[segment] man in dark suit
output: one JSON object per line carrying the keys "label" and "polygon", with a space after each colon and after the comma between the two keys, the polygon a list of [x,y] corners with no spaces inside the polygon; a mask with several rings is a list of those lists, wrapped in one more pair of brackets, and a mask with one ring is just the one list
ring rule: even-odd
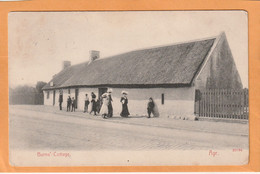
{"label": "man in dark suit", "polygon": [[59,96],[59,105],[61,111],[62,109],[63,95],[61,93]]}

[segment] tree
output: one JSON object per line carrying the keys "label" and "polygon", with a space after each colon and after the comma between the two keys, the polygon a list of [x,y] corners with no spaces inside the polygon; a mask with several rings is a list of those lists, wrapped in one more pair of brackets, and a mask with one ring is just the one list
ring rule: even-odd
{"label": "tree", "polygon": [[38,93],[42,93],[42,89],[47,83],[42,81],[38,81],[36,85],[36,90]]}
{"label": "tree", "polygon": [[22,86],[18,86],[12,90],[12,93],[19,94],[24,94],[25,95],[31,93],[35,93],[36,91],[37,90],[33,87],[26,85]]}
{"label": "tree", "polygon": [[48,83],[40,81],[38,81],[35,87],[27,86],[29,85],[19,86],[15,87],[14,89],[10,88],[9,89],[9,103],[12,104],[43,104],[43,93],[42,88]]}

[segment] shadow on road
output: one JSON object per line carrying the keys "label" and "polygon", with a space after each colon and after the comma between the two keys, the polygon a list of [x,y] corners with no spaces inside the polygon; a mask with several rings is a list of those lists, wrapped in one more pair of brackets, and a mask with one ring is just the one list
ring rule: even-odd
{"label": "shadow on road", "polygon": [[128,119],[135,118],[144,118],[147,116],[134,116],[124,117],[118,116],[114,116],[110,118],[107,119],[116,120]]}

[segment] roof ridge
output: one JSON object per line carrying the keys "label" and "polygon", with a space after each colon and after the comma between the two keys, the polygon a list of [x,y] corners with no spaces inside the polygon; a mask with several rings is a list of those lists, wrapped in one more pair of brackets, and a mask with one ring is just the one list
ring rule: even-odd
{"label": "roof ridge", "polygon": [[219,35],[217,36],[213,36],[205,38],[200,39],[188,40],[190,41],[177,42],[172,44],[162,45],[158,46],[160,45],[150,47],[137,49],[121,53],[116,54],[102,58],[97,59],[94,61],[97,61],[107,59],[113,58],[117,56],[134,52],[141,51],[156,49],[162,48],[165,47],[174,46],[178,45],[191,43],[193,42],[197,42],[209,40],[218,38],[219,36]]}
{"label": "roof ridge", "polygon": [[[157,49],[165,47],[174,46],[184,44],[188,44],[188,43],[204,41],[218,38],[219,36],[219,35],[217,36],[213,36],[200,39],[188,40],[190,41],[177,42],[172,44],[162,45],[159,46],[159,45],[151,47],[137,49],[129,51],[116,54],[109,56],[107,56],[103,58],[99,58],[93,61],[94,62],[100,61],[102,60],[106,60],[112,58],[116,58],[114,57],[119,56],[121,55],[135,52],[148,50]],[[75,66],[81,64],[87,63],[90,61],[83,61],[85,62],[78,63],[74,65],[72,65],[69,67]],[[222,34],[221,32],[220,36]]]}

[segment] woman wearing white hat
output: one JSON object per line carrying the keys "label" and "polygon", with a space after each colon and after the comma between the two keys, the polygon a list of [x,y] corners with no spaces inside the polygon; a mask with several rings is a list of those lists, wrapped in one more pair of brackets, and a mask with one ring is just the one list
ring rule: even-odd
{"label": "woman wearing white hat", "polygon": [[121,114],[120,112],[121,117],[128,117],[130,114],[128,108],[127,104],[128,106],[128,100],[127,96],[128,92],[124,91],[123,91],[120,93],[124,96],[122,96],[120,101],[122,104],[122,109]]}
{"label": "woman wearing white hat", "polygon": [[108,104],[109,100],[108,102],[108,97],[107,93],[104,93],[102,96],[102,103],[103,103],[100,110],[100,114],[101,114],[103,118],[107,118],[108,112]]}

